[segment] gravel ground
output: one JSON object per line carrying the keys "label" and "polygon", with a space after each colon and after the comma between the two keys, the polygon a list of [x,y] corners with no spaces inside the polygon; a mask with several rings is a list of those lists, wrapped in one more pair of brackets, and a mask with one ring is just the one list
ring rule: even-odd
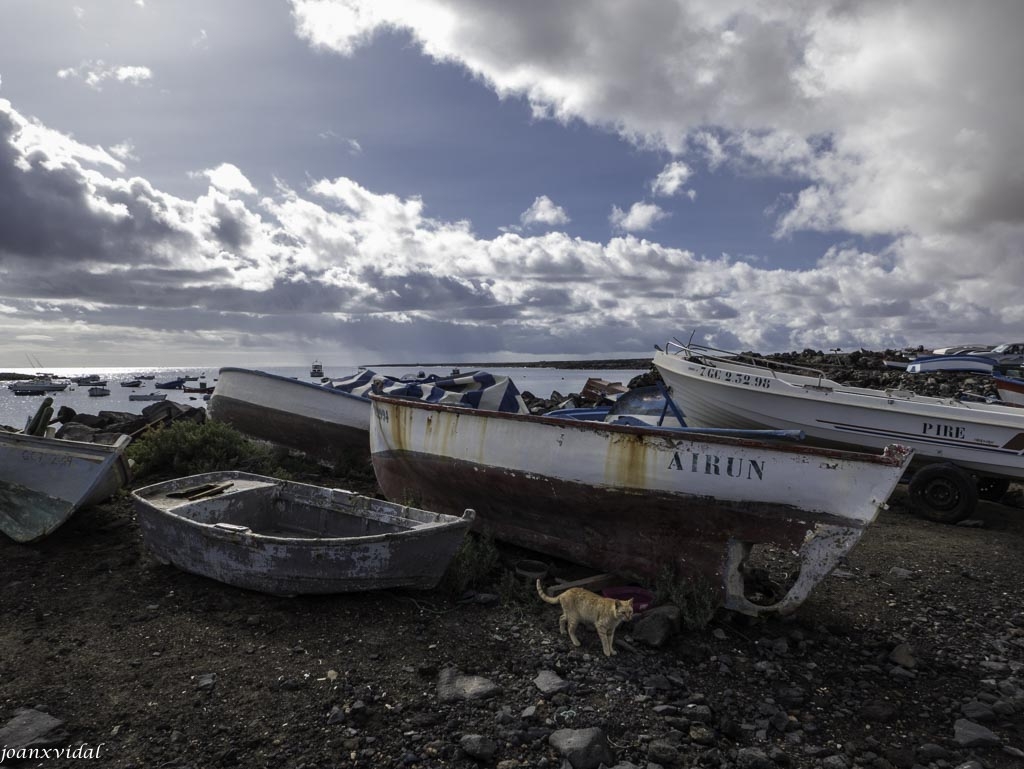
{"label": "gravel ground", "polygon": [[[119,767],[501,767],[621,766],[820,767],[827,769],[976,766],[1007,769],[1024,766],[1024,593],[1020,572],[1024,542],[1024,509],[982,502],[975,527],[934,524],[909,515],[900,490],[842,567],[822,583],[793,618],[757,621],[720,612],[705,630],[676,632],[658,649],[641,641],[638,620],[619,629],[619,654],[605,659],[595,633],[585,628],[580,651],[558,634],[558,609],[543,604],[523,585],[522,601],[458,600],[442,592],[400,592],[285,599],[241,591],[158,564],[147,555],[126,498],[81,512],[49,539],[30,547],[0,539],[0,725],[47,719],[49,746],[100,750],[95,765]],[[52,756],[23,766],[89,766],[90,762]],[[511,596],[509,577],[492,592]]]}

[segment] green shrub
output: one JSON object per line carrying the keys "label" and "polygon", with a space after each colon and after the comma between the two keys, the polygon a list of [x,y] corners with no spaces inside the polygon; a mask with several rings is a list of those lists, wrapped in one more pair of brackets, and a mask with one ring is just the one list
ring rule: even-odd
{"label": "green shrub", "polygon": [[159,429],[151,430],[132,441],[126,452],[129,458],[134,461],[133,472],[134,479],[178,477],[216,471],[237,470],[287,479],[293,477],[286,469],[282,468],[270,446],[250,440],[230,426],[216,422],[197,423],[183,420]]}
{"label": "green shrub", "polygon": [[444,575],[441,586],[452,593],[458,595],[470,588],[480,587],[486,584],[499,562],[499,553],[492,539],[470,532],[464,540],[458,552]]}
{"label": "green shrub", "polygon": [[680,611],[682,622],[687,629],[700,630],[708,625],[716,612],[719,604],[718,594],[705,578],[681,575],[669,567],[664,567],[658,574],[654,589],[657,604],[669,603],[674,604]]}

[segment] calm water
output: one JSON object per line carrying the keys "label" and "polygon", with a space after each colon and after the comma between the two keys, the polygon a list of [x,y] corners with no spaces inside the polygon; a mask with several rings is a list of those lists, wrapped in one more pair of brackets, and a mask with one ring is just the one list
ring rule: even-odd
{"label": "calm water", "polygon": [[[178,390],[155,390],[154,384],[186,376],[197,376],[208,385],[216,385],[218,369],[187,368],[147,369],[101,368],[65,368],[48,370],[56,377],[77,377],[95,374],[106,380],[110,396],[96,397],[88,395],[89,386],[70,385],[65,391],[46,394],[54,399],[54,413],[63,405],[82,413],[95,414],[102,410],[138,414],[153,402],[128,400],[131,393],[161,392],[167,394],[167,400],[198,407],[206,406],[201,395],[188,394]],[[528,391],[539,397],[549,397],[553,390],[564,395],[580,391],[590,376],[624,384],[646,370],[632,369],[570,369],[523,367],[485,368],[492,374],[510,376],[521,391]],[[7,389],[5,382],[0,382],[0,423],[21,429],[40,406],[44,396],[17,396]],[[423,372],[447,375],[451,369],[382,366],[373,368],[378,372],[398,376]],[[309,367],[258,367],[262,371],[309,381]],[[356,373],[354,368],[335,368],[324,365],[324,375],[333,378],[342,378]],[[142,386],[137,388],[122,387],[120,383],[133,379],[140,374],[154,374],[154,380],[142,380]],[[15,373],[35,374],[32,369],[10,369]]]}

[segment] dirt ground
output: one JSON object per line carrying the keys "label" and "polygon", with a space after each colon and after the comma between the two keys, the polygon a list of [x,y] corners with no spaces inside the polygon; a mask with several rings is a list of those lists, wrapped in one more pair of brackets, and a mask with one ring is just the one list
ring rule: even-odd
{"label": "dirt ground", "polygon": [[[147,556],[127,497],[81,512],[43,543],[25,547],[0,537],[0,727],[24,708],[42,710],[64,723],[52,746],[102,746],[96,765],[119,767],[323,767],[562,766],[563,758],[547,739],[555,729],[600,728],[618,765],[732,767],[955,767],[972,760],[993,769],[1024,767],[1024,509],[982,502],[978,528],[930,523],[910,515],[900,490],[842,567],[822,583],[794,618],[757,621],[720,612],[703,632],[682,632],[656,650],[631,639],[629,625],[620,630],[621,653],[606,660],[592,631],[584,631],[582,650],[573,650],[558,632],[557,609],[528,599],[522,603],[459,602],[445,593],[394,592],[286,599],[245,592],[159,564]],[[487,699],[449,702],[438,697],[438,677],[449,666],[495,683],[499,693]],[[545,669],[567,682],[564,691],[544,693],[533,680]],[[962,718],[984,726],[993,736],[964,736],[955,725]],[[23,765],[82,767],[91,761],[48,758]],[[463,740],[479,734],[485,747]]]}

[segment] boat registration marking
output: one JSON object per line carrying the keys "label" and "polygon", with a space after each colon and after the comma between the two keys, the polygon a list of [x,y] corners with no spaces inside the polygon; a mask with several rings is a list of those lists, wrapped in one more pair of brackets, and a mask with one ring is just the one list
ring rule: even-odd
{"label": "boat registration marking", "polygon": [[705,378],[712,379],[734,384],[764,389],[770,389],[772,378],[766,377],[705,366],[700,366],[698,375]]}
{"label": "boat registration marking", "polygon": [[21,460],[27,462],[43,465],[69,465],[73,463],[73,458],[65,454],[54,454],[43,452],[28,450],[21,451]]}

